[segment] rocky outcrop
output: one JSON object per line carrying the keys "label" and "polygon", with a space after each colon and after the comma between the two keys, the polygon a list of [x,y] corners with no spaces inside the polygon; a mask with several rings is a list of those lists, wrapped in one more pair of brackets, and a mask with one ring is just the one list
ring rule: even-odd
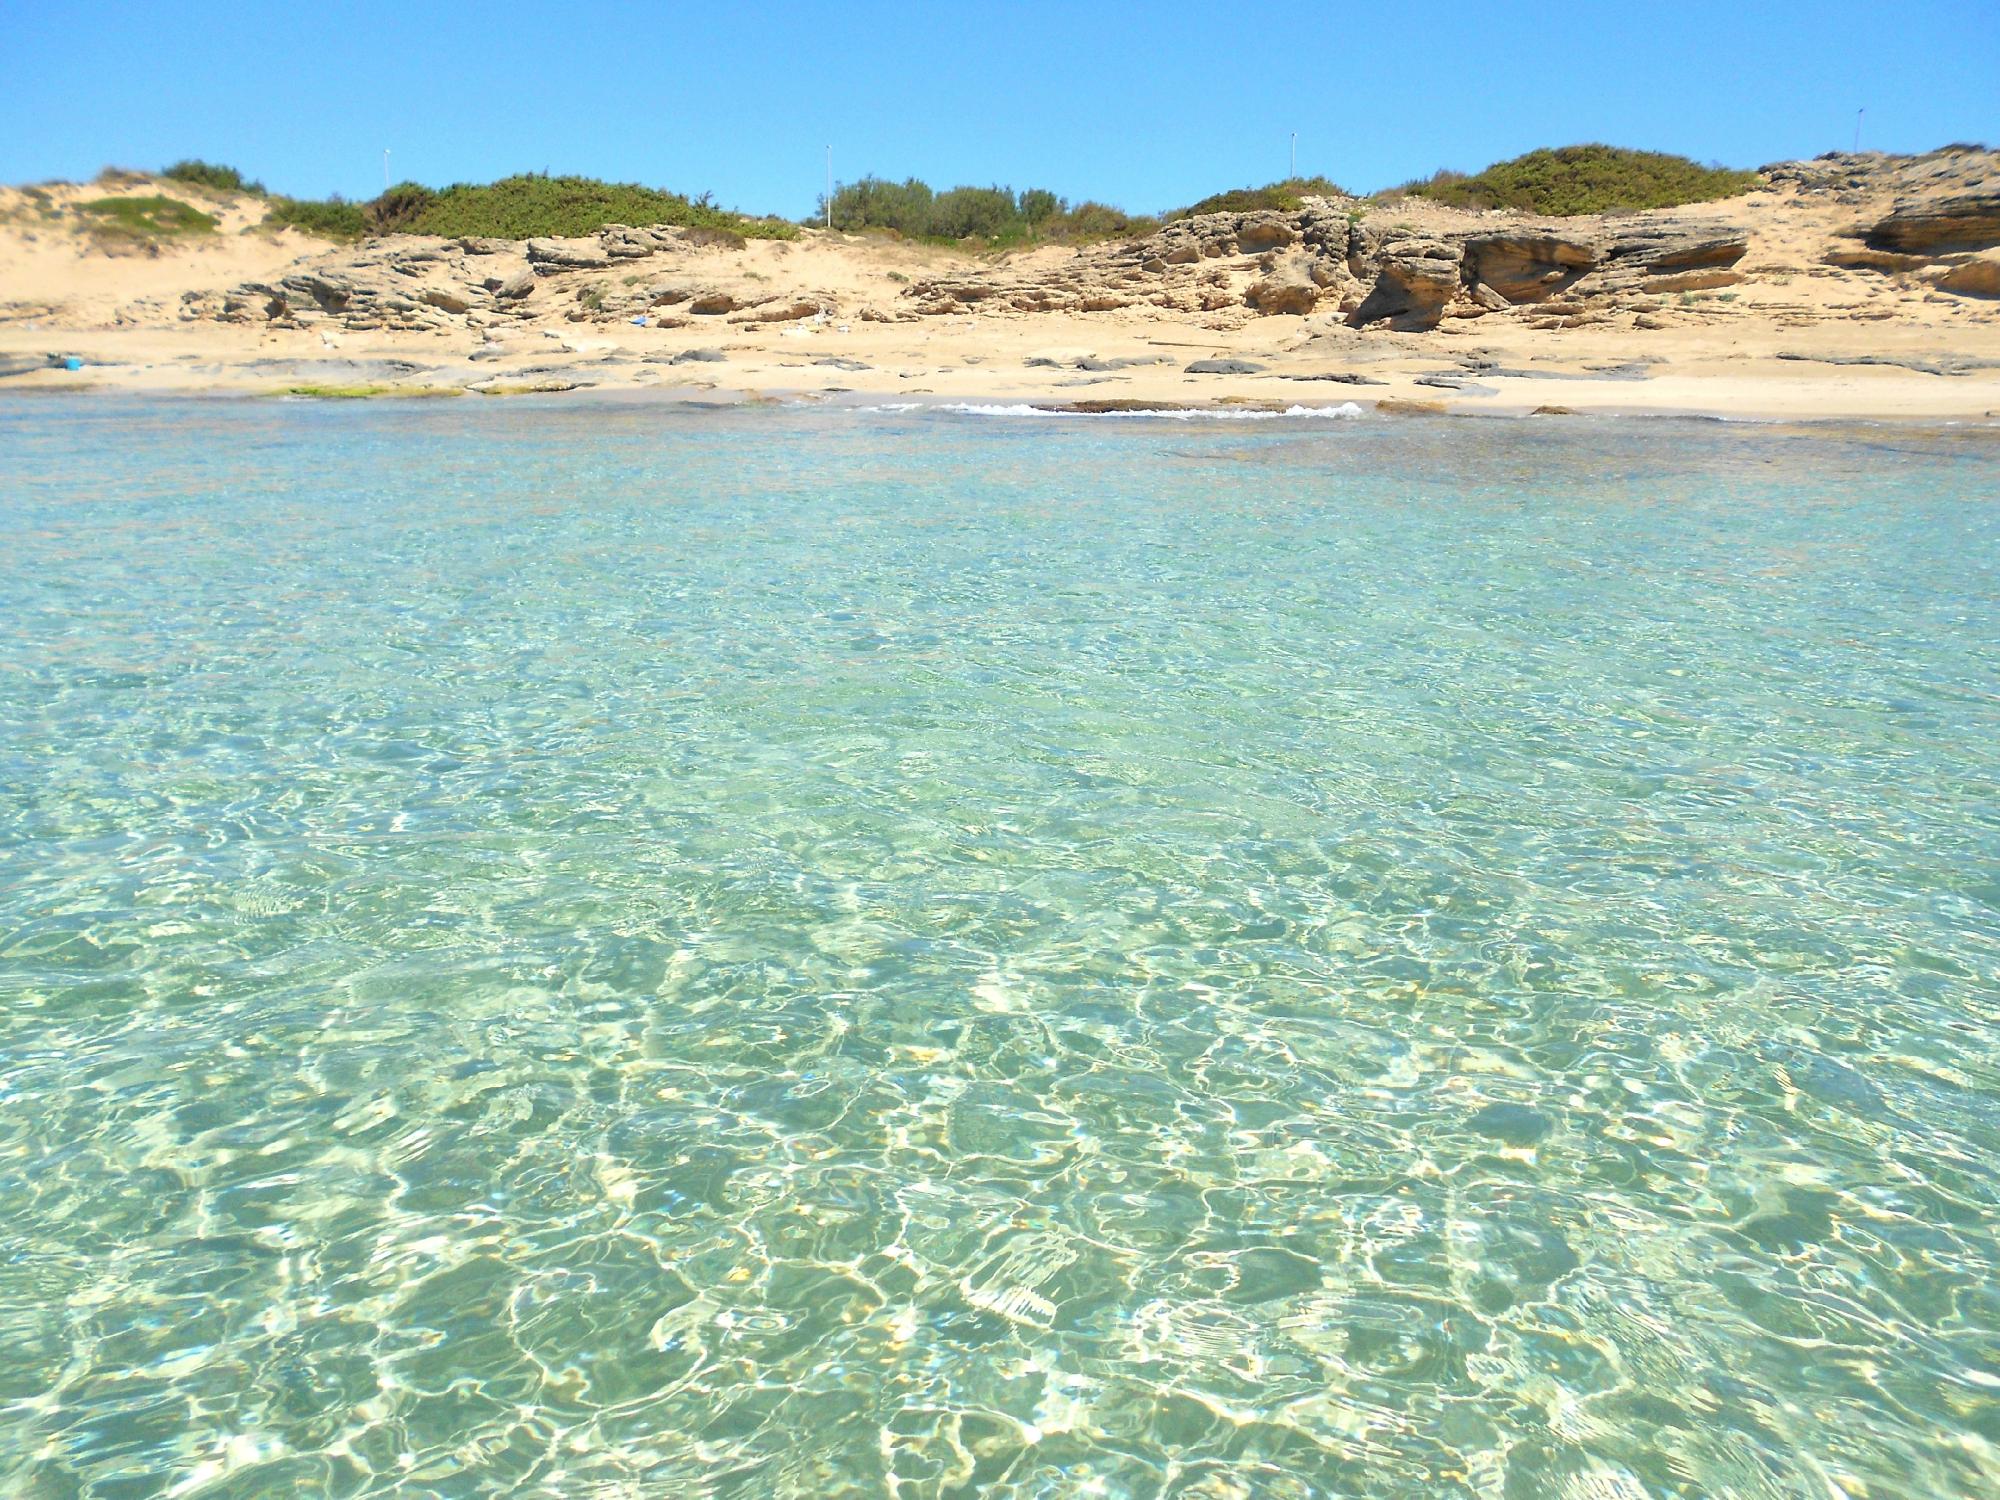
{"label": "rocky outcrop", "polygon": [[1866,232],[1866,243],[1872,249],[1924,255],[1981,250],[2000,245],[2000,187],[1985,190],[1899,202],[1890,213],[1873,224]]}
{"label": "rocky outcrop", "polygon": [[454,325],[476,310],[497,305],[494,289],[460,270],[456,253],[420,243],[400,247],[392,240],[353,257],[339,269],[303,269],[272,283],[249,282],[220,295],[193,293],[183,299],[183,315],[237,322],[268,322],[297,325],[331,321],[354,330],[418,331]]}
{"label": "rocky outcrop", "polygon": [[[731,320],[738,322],[768,323],[800,320],[820,316],[827,310],[818,298],[779,299],[769,304],[754,307]],[[691,305],[690,311],[698,310]]]}
{"label": "rocky outcrop", "polygon": [[526,242],[525,253],[528,262],[538,273],[547,274],[568,270],[600,269],[610,265],[611,255],[600,238],[584,239],[531,239]]}
{"label": "rocky outcrop", "polygon": [[1312,312],[1319,302],[1323,290],[1303,267],[1297,267],[1254,283],[1245,294],[1245,304],[1262,315],[1304,315]]}
{"label": "rocky outcrop", "polygon": [[1935,283],[1940,289],[1961,295],[1988,297],[2000,297],[2000,253],[1990,253],[1962,262],[1950,268]]}
{"label": "rocky outcrop", "polygon": [[1731,285],[1741,279],[1733,269],[1749,250],[1748,232],[1744,228],[1704,221],[1687,222],[1667,216],[1617,224],[1598,265],[1565,290],[1568,300],[1626,305],[1638,298]]}
{"label": "rocky outcrop", "polygon": [[[1492,316],[1554,331],[1617,319],[1633,329],[1659,328],[1679,319],[1740,315],[1731,298],[1701,296],[1770,273],[1846,279],[1865,297],[1872,272],[1899,276],[1893,295],[1996,297],[2000,242],[2000,155],[1956,148],[1917,158],[1831,157],[1767,170],[1767,194],[1742,204],[1742,213],[1810,212],[1820,242],[1793,253],[1787,236],[1766,236],[1762,248],[1800,263],[1750,265],[1751,237],[1734,204],[1565,219],[1466,213],[1414,199],[1402,205],[1335,197],[1306,199],[1296,211],[1204,214],[1173,221],[1147,237],[994,260],[957,259],[893,292],[847,302],[801,277],[811,253],[757,251],[758,275],[727,275],[727,259],[746,247],[733,233],[658,226],[609,226],[595,235],[514,241],[396,236],[318,255],[279,278],[185,297],[182,315],[281,325],[407,330],[562,321],[685,327],[690,316],[748,326],[840,317],[871,323],[968,314],[1005,317],[1156,309],[1226,332],[1263,316],[1292,317],[1369,329],[1450,331]],[[1811,322],[1823,299],[1804,299],[1787,317]]]}
{"label": "rocky outcrop", "polygon": [[1670,219],[1630,228],[1616,238],[1607,252],[1606,260],[1622,267],[1636,268],[1648,275],[1734,266],[1748,251],[1748,232],[1738,227],[1678,223]]}
{"label": "rocky outcrop", "polygon": [[1565,289],[1598,264],[1602,254],[1598,246],[1586,240],[1556,234],[1504,231],[1476,235],[1466,241],[1464,257],[1465,279],[1470,287],[1488,287],[1509,305],[1543,301]]}
{"label": "rocky outcrop", "polygon": [[[687,260],[692,254],[743,249],[743,240],[730,233],[666,227],[609,226],[594,236],[510,241],[470,237],[460,239],[396,236],[373,240],[358,249],[332,252],[276,283],[245,283],[223,294],[196,292],[183,297],[183,317],[301,325],[330,321],[353,330],[419,331],[465,323],[538,316],[546,299],[535,299],[536,289],[555,278],[572,277],[573,298],[557,304],[571,320],[587,321],[638,316],[658,305],[701,300],[703,312],[731,312],[780,300],[767,295],[743,300],[725,291],[654,287],[635,293],[629,277],[614,281],[602,274],[657,255],[672,254]],[[773,319],[809,316],[826,308],[826,300],[792,297]]]}
{"label": "rocky outcrop", "polygon": [[1381,321],[1398,330],[1411,331],[1433,328],[1441,321],[1446,307],[1461,289],[1462,249],[1442,240],[1402,240],[1385,245],[1381,250],[1375,286],[1346,320],[1351,326],[1362,327]]}
{"label": "rocky outcrop", "polygon": [[1919,269],[1931,263],[1929,257],[1868,248],[1841,246],[1828,251],[1822,258],[1822,264],[1839,269],[1863,269],[1897,273]]}
{"label": "rocky outcrop", "polygon": [[969,312],[1074,313],[1144,305],[1193,314],[1312,316],[1336,308],[1350,326],[1413,331],[1435,328],[1444,320],[1518,311],[1545,326],[1575,326],[1617,310],[1650,311],[1658,294],[1733,284],[1750,241],[1746,229],[1705,215],[1646,214],[1603,220],[1534,220],[1494,227],[1465,216],[1465,229],[1421,235],[1400,224],[1378,228],[1383,211],[1350,200],[1312,199],[1294,213],[1211,214],[1175,221],[1143,240],[1092,247],[1053,264],[1046,258],[917,281],[902,296],[914,316],[937,316]]}
{"label": "rocky outcrop", "polygon": [[1730,269],[1709,269],[1672,272],[1667,274],[1647,277],[1639,283],[1640,291],[1650,295],[1660,295],[1702,290],[1713,290],[1737,285],[1745,279],[1741,273]]}
{"label": "rocky outcrop", "polygon": [[1236,239],[1237,252],[1243,254],[1256,254],[1289,246],[1298,238],[1298,232],[1290,220],[1273,214],[1246,218],[1237,226]]}

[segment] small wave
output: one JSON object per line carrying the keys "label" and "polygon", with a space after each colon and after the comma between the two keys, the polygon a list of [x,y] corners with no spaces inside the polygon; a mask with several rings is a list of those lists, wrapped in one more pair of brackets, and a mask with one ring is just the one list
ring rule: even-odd
{"label": "small wave", "polygon": [[920,409],[922,403],[912,402],[888,403],[861,407],[857,409],[865,413],[898,414]]}

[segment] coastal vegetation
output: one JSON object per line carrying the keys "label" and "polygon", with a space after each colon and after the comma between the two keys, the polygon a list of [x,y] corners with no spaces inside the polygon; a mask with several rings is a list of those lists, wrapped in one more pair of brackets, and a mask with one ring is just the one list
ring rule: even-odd
{"label": "coastal vegetation", "polygon": [[317,200],[271,194],[233,167],[191,158],[163,170],[162,178],[192,186],[266,199],[266,223],[336,240],[355,240],[371,234],[411,233],[453,237],[478,236],[516,239],[589,235],[610,224],[638,226],[670,225],[753,238],[793,238],[797,228],[782,219],[750,216],[717,207],[707,193],[694,198],[660,189],[583,177],[519,174],[486,184],[457,183],[438,190],[413,182],[400,183],[370,201],[351,201],[336,195]]}
{"label": "coastal vegetation", "polygon": [[[366,201],[274,195],[232,166],[193,158],[175,162],[159,175],[171,183],[264,199],[267,225],[339,241],[396,233],[513,239],[586,236],[610,224],[675,226],[746,238],[792,238],[799,227],[779,218],[746,215],[718,207],[708,193],[693,197],[644,185],[535,173],[437,188],[405,181]],[[1303,176],[1222,191],[1156,216],[1133,214],[1094,199],[1072,204],[1048,189],[961,185],[937,191],[917,177],[896,181],[872,175],[835,187],[830,206],[832,227],[845,232],[880,232],[920,241],[1002,249],[1041,243],[1078,245],[1151,234],[1164,223],[1215,212],[1296,211],[1307,198],[1354,196],[1325,176]],[[1447,169],[1375,195],[1377,204],[1415,197],[1470,210],[1502,208],[1555,216],[1670,207],[1740,194],[1758,184],[1757,173],[1700,164],[1681,156],[1591,144],[1533,151],[1472,174]],[[213,218],[173,199],[133,197],[83,206],[103,216],[108,232],[155,236],[213,229]],[[823,198],[809,225],[825,222],[829,205]]]}
{"label": "coastal vegetation", "polygon": [[197,159],[185,159],[165,168],[161,175],[168,180],[222,192],[237,193],[259,197],[267,195],[262,182],[246,179],[238,169]]}
{"label": "coastal vegetation", "polygon": [[1184,208],[1168,213],[1165,218],[1171,221],[1208,213],[1263,211],[1292,212],[1297,210],[1307,197],[1351,197],[1344,188],[1323,176],[1293,177],[1261,187],[1248,187],[1229,190],[1208,196]]}
{"label": "coastal vegetation", "polygon": [[523,173],[488,184],[455,184],[437,191],[415,183],[402,183],[361,208],[369,232],[512,238],[589,235],[611,223],[639,227],[664,225],[733,232],[746,238],[783,239],[795,237],[796,227],[780,219],[751,217],[715,206],[709,194],[694,198],[654,188],[581,177]]}
{"label": "coastal vegetation", "polygon": [[[907,238],[941,243],[975,241],[996,249],[1037,242],[1074,243],[1150,234],[1163,224],[1211,213],[1296,212],[1309,197],[1353,198],[1346,187],[1316,174],[1221,191],[1155,217],[1129,214],[1093,200],[1072,207],[1050,191],[961,186],[937,192],[920,179],[893,180],[872,176],[837,186],[832,201],[831,226],[842,231],[888,231]],[[1472,175],[1448,169],[1376,195],[1376,203],[1418,197],[1466,209],[1507,208],[1552,216],[1670,207],[1734,195],[1757,186],[1757,173],[1702,165],[1682,156],[1597,145],[1536,150]],[[825,221],[825,199],[810,224]]]}
{"label": "coastal vegetation", "polygon": [[93,230],[100,235],[145,240],[182,237],[213,232],[218,226],[218,219],[178,199],[157,195],[112,196],[78,203],[76,209],[91,218]]}
{"label": "coastal vegetation", "polygon": [[303,200],[276,196],[270,200],[266,222],[273,227],[292,227],[306,233],[333,240],[346,241],[362,238],[369,230],[364,206],[335,196],[322,200]]}
{"label": "coastal vegetation", "polygon": [[[918,178],[898,182],[871,176],[836,186],[831,203],[831,227],[846,232],[885,231],[910,239],[946,243],[973,240],[995,249],[1040,242],[1077,244],[1151,232],[1159,226],[1156,219],[1132,215],[1092,199],[1071,205],[1050,190],[963,186],[937,191]],[[817,216],[810,223],[826,222],[827,202],[822,198]]]}
{"label": "coastal vegetation", "polygon": [[1663,208],[1735,196],[1759,185],[1758,173],[1699,164],[1684,156],[1591,144],[1551,149],[1538,149],[1470,175],[1445,169],[1377,196],[1387,200],[1414,196],[1472,211],[1499,208],[1556,216]]}

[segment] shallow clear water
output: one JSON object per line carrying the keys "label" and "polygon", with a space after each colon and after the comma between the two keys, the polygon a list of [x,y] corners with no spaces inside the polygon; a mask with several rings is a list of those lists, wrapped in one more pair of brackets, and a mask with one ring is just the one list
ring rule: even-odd
{"label": "shallow clear water", "polygon": [[1991,438],[1798,433],[1673,422],[1173,424],[769,410],[101,402],[0,404],[0,1493],[331,1495],[1895,1497],[2000,1495],[2000,447]]}

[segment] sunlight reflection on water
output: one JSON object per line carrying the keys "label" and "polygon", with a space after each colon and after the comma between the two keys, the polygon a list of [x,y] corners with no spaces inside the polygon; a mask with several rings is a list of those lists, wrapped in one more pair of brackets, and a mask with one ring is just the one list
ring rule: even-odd
{"label": "sunlight reflection on water", "polygon": [[1872,1496],[2000,1493],[2000,761],[1995,448],[1975,437],[1796,432],[1673,422],[1112,424],[906,413],[105,402],[1,404],[0,596],[0,1487],[27,1494],[334,1494]]}

